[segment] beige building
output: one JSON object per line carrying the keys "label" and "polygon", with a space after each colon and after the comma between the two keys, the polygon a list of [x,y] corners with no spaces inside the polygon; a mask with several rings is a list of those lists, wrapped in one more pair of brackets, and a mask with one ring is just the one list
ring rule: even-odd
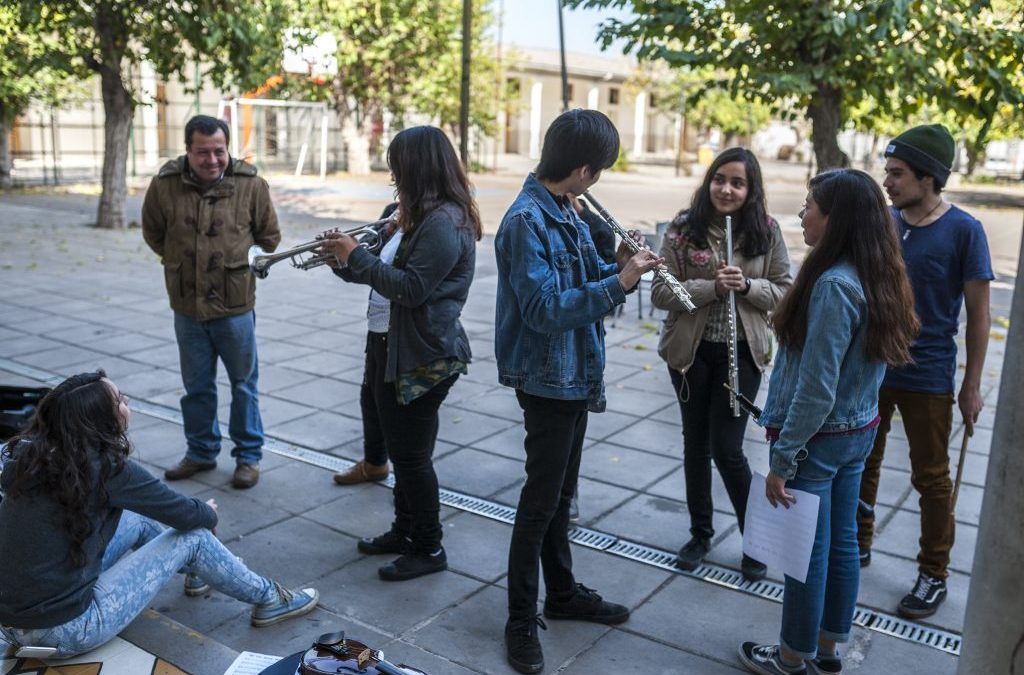
{"label": "beige building", "polygon": [[[658,92],[651,89],[637,89],[629,81],[638,68],[635,59],[622,56],[593,56],[570,53],[566,57],[569,88],[569,106],[598,110],[608,115],[619,131],[623,148],[630,159],[638,161],[660,159],[668,161],[674,158],[682,124],[679,113],[662,112],[658,107]],[[547,125],[563,110],[560,60],[558,50],[520,49],[513,47],[506,59],[506,90],[512,93],[499,116],[498,152],[517,154],[538,158]]]}

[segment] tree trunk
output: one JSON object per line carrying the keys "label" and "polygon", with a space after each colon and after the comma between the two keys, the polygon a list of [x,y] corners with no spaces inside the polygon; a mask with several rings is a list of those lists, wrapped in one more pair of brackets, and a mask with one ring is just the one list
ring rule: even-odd
{"label": "tree trunk", "polygon": [[989,142],[988,135],[992,122],[991,116],[983,124],[978,133],[973,140],[966,140],[964,145],[967,153],[967,163],[966,172],[967,176],[973,176],[979,162],[985,156]]}
{"label": "tree trunk", "polygon": [[[370,148],[370,139],[366,129],[355,124],[350,115],[341,117],[341,130],[346,149],[346,163],[348,172],[357,175],[365,175],[371,173]],[[362,127],[369,126],[364,123]]]}
{"label": "tree trunk", "polygon": [[109,3],[98,3],[94,21],[99,59],[89,59],[90,68],[100,75],[102,97],[104,108],[104,157],[101,177],[102,191],[98,206],[96,227],[120,230],[125,227],[125,203],[127,195],[126,168],[130,135],[135,103],[123,80],[122,64],[127,35],[124,19]]}
{"label": "tree trunk", "polygon": [[12,126],[0,120],[0,187],[10,187],[12,183],[11,174],[12,163],[10,156],[10,135],[12,130]]}
{"label": "tree trunk", "polygon": [[812,124],[812,140],[818,171],[839,167],[848,164],[848,160],[840,149],[837,138],[841,121],[841,95],[838,89],[820,83],[808,106],[807,115]]}

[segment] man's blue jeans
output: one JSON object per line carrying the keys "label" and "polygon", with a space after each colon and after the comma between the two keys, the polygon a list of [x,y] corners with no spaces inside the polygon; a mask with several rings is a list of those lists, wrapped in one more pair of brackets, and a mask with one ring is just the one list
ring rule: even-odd
{"label": "man's blue jeans", "polygon": [[144,610],[171,578],[181,571],[192,572],[224,594],[247,603],[256,604],[276,601],[277,595],[273,582],[251,571],[207,529],[184,531],[168,529],[148,518],[126,510],[103,556],[103,570],[95,584],[93,601],[81,615],[53,628],[31,629],[5,629],[5,634],[20,646],[56,647],[56,658],[68,658],[99,647],[120,632]]}
{"label": "man's blue jeans", "polygon": [[258,365],[255,335],[255,312],[250,311],[240,315],[203,321],[175,312],[175,330],[179,351],[182,380],[186,393],[181,399],[188,459],[201,464],[214,463],[221,448],[221,436],[217,415],[217,392],[216,381],[218,356],[224,364],[230,381],[232,394],[229,423],[229,434],[235,446],[231,453],[238,463],[258,463],[262,457],[263,429],[258,403]]}
{"label": "man's blue jeans", "polygon": [[780,640],[783,645],[809,660],[816,655],[819,637],[840,642],[848,642],[859,588],[859,564],[857,538],[856,511],[864,462],[871,450],[877,429],[872,429],[843,435],[820,436],[809,441],[806,446],[808,454],[799,464],[797,476],[786,483],[786,487],[817,494],[820,499],[816,533],[805,584],[786,576]]}

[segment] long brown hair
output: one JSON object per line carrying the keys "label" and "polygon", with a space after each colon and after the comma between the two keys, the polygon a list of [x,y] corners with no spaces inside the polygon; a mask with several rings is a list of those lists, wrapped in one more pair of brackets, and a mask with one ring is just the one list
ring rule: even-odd
{"label": "long brown hair", "polygon": [[446,201],[453,202],[461,208],[465,217],[464,225],[471,229],[478,241],[483,234],[478,210],[472,195],[468,179],[449,139],[439,128],[431,126],[418,126],[405,129],[398,133],[388,147],[387,162],[393,176],[400,206],[398,224],[404,233],[409,233],[417,227],[429,213]]}
{"label": "long brown hair", "polygon": [[[84,543],[92,533],[94,514],[87,509],[93,492],[99,493],[101,506],[109,500],[104,485],[107,478],[123,466],[130,447],[111,389],[104,381],[105,372],[99,371],[71,376],[58,385],[41,400],[26,430],[8,441],[7,452],[16,457],[14,480],[8,494],[11,499],[24,494],[42,493],[57,501],[61,507],[61,524],[71,543],[69,557],[75,567],[85,566]],[[98,457],[100,464],[99,476],[93,474],[92,461]]]}
{"label": "long brown hair", "polygon": [[711,185],[715,175],[723,165],[738,161],[744,165],[748,190],[746,200],[733,218],[733,225],[737,243],[744,256],[748,259],[763,255],[770,249],[773,228],[768,214],[761,170],[756,156],[746,148],[736,147],[725,150],[717,156],[707,171],[701,185],[694,194],[690,207],[677,214],[672,224],[680,229],[684,228],[695,245],[700,248],[708,248],[707,234],[711,223],[717,216],[710,195]]}
{"label": "long brown hair", "polygon": [[810,196],[828,220],[822,239],[807,255],[791,288],[772,315],[772,323],[782,345],[790,349],[802,349],[806,337],[808,308],[815,283],[826,270],[843,260],[849,260],[856,270],[865,295],[868,312],[866,349],[868,357],[895,366],[911,362],[910,347],[921,326],[913,309],[914,301],[893,219],[878,184],[866,173],[853,169],[835,169],[816,176],[809,181]]}

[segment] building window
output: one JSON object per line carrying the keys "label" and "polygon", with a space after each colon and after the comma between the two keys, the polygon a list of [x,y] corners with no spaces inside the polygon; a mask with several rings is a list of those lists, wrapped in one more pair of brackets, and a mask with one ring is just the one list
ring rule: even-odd
{"label": "building window", "polygon": [[655,94],[653,92],[649,94],[649,107],[652,108],[656,108],[657,106],[657,102]]}
{"label": "building window", "polygon": [[618,88],[610,88],[608,95],[608,101],[610,105],[617,105],[619,102],[619,93],[620,93]]}

